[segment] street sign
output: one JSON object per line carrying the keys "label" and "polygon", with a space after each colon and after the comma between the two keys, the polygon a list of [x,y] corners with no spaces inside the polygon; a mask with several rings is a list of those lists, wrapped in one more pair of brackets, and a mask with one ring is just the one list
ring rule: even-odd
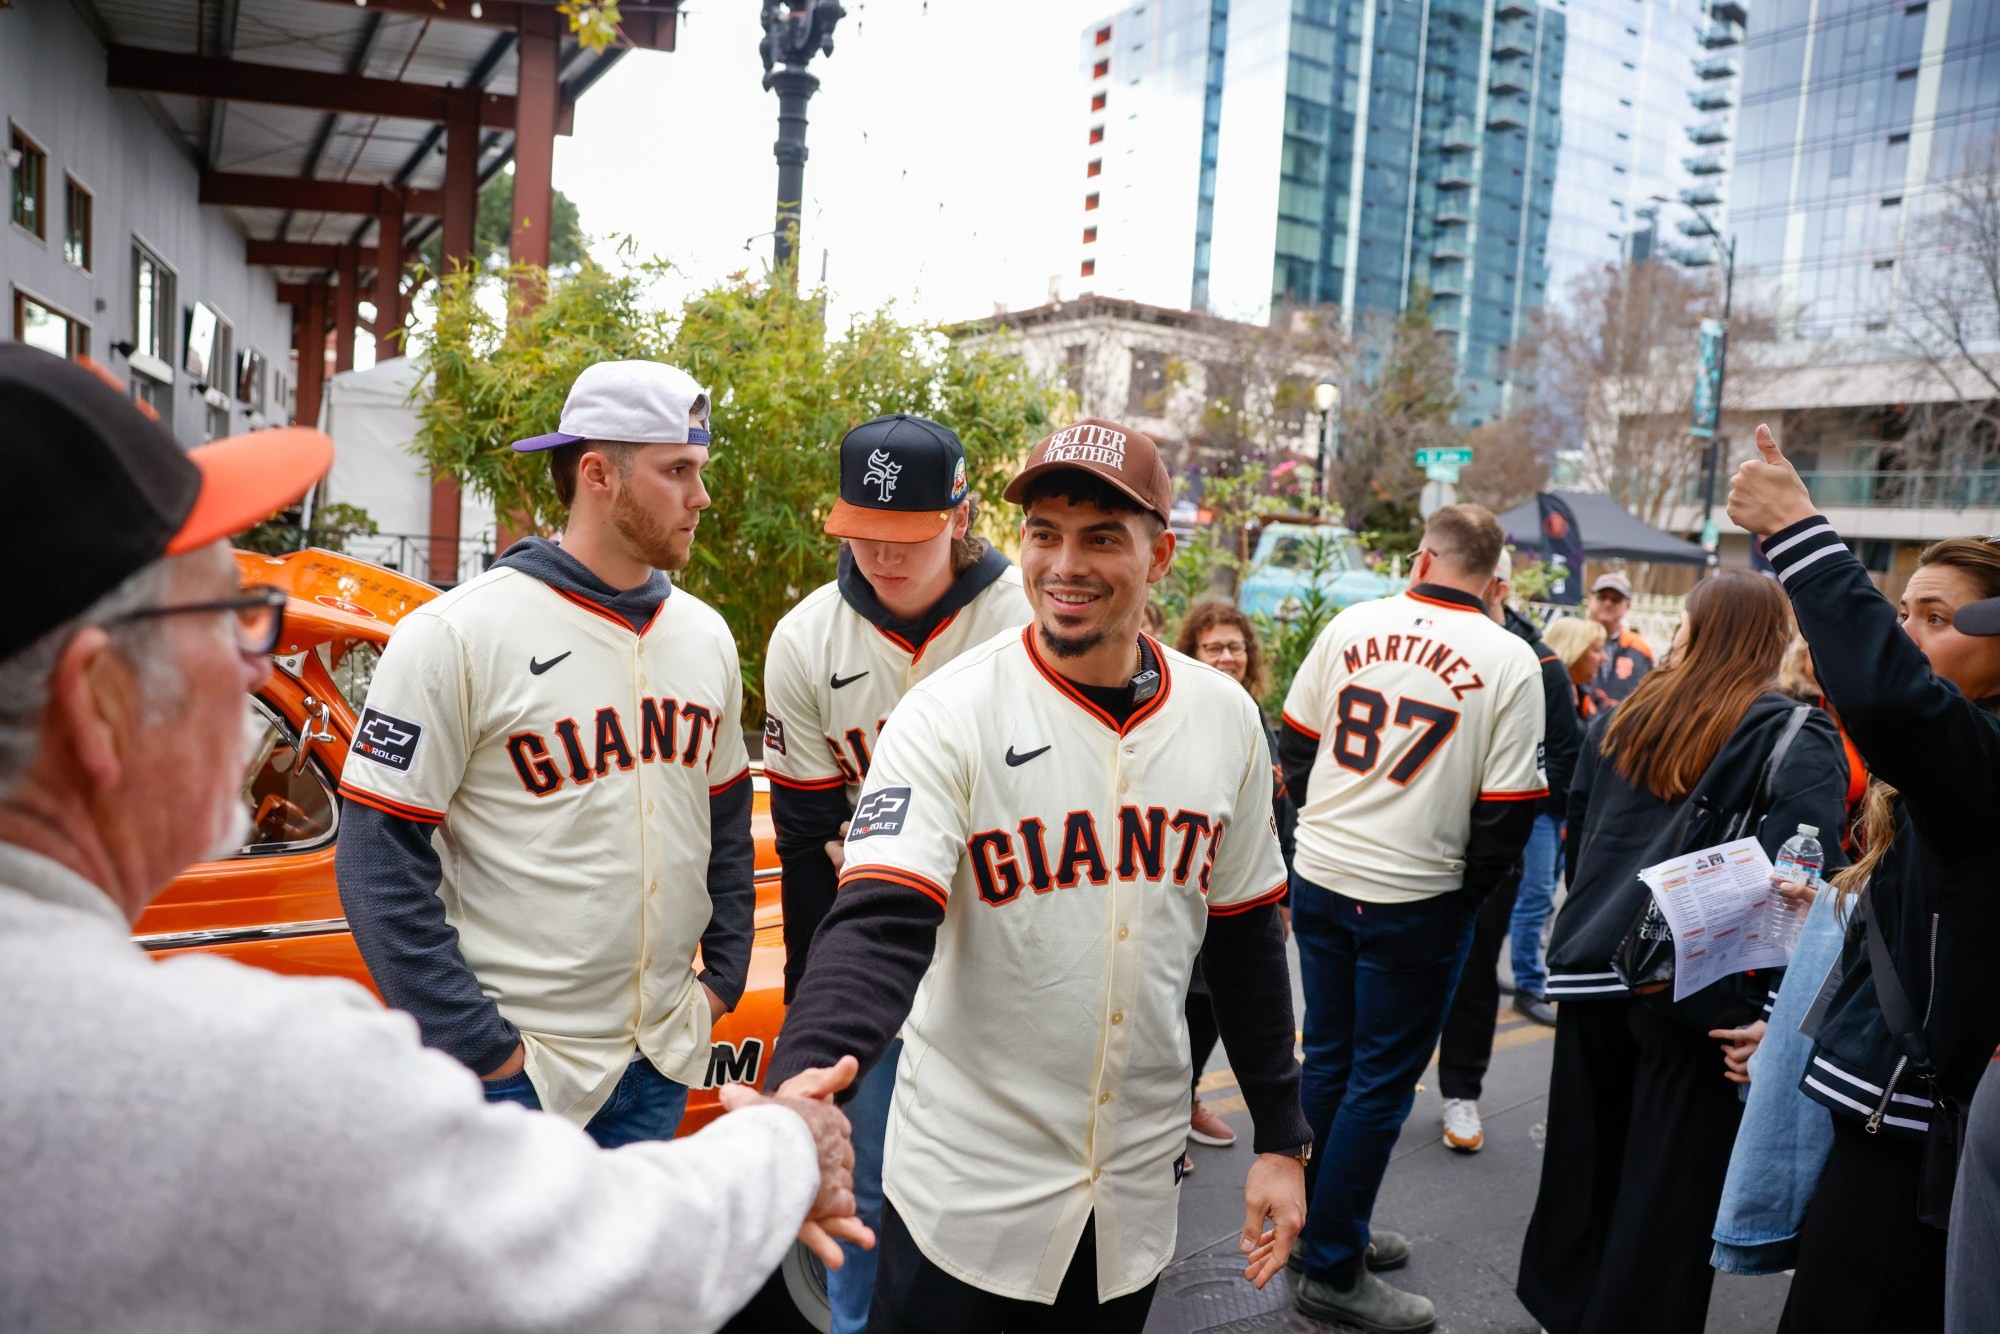
{"label": "street sign", "polygon": [[1705,319],[1701,322],[1698,341],[1698,363],[1695,383],[1691,434],[1700,438],[1713,438],[1718,427],[1726,341],[1724,325],[1719,320]]}
{"label": "street sign", "polygon": [[1714,553],[1718,549],[1719,539],[1719,527],[1712,518],[1705,522],[1701,534],[1701,546],[1710,553]]}
{"label": "street sign", "polygon": [[1416,466],[1427,469],[1436,465],[1462,467],[1470,465],[1473,460],[1473,450],[1469,447],[1431,447],[1418,449],[1415,456]]}
{"label": "street sign", "polygon": [[1431,463],[1425,466],[1425,475],[1429,481],[1456,484],[1460,479],[1460,469],[1457,465],[1449,463]]}

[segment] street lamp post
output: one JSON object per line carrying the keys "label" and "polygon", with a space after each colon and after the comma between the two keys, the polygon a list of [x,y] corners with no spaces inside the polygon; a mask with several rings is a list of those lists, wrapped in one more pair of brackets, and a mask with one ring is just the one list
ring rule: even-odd
{"label": "street lamp post", "polygon": [[[1714,246],[1723,266],[1725,281],[1724,304],[1721,318],[1722,336],[1717,349],[1714,385],[1717,430],[1708,437],[1704,473],[1702,536],[1710,558],[1703,574],[1716,566],[1716,550],[1708,545],[1708,536],[1712,528],[1718,481],[1719,461],[1724,442],[1720,428],[1726,365],[1728,328],[1732,313],[1735,240],[1733,236],[1726,240],[1699,206],[1689,203],[1687,207],[1701,224],[1704,233]],[[1661,202],[1668,202],[1661,196],[1653,196]]]}
{"label": "street lamp post", "polygon": [[1340,396],[1339,387],[1329,382],[1320,382],[1314,389],[1314,403],[1321,416],[1321,425],[1315,469],[1316,515],[1324,517],[1327,503],[1327,475],[1330,462],[1337,460],[1336,411]]}
{"label": "street lamp post", "polygon": [[760,47],[764,68],[763,87],[779,95],[779,135],[773,150],[779,168],[774,259],[780,267],[793,257],[802,210],[804,165],[809,153],[806,147],[807,105],[820,81],[805,68],[816,52],[830,55],[833,49],[833,29],[845,12],[838,0],[809,0],[781,0],[764,0],[762,15],[764,34]]}

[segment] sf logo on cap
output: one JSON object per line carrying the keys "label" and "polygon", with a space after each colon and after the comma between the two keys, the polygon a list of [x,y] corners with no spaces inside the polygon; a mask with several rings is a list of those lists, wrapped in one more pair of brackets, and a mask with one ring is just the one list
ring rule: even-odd
{"label": "sf logo on cap", "polygon": [[886,451],[874,450],[869,455],[868,468],[863,478],[863,485],[875,484],[879,487],[878,501],[886,505],[891,500],[902,466],[892,462]]}

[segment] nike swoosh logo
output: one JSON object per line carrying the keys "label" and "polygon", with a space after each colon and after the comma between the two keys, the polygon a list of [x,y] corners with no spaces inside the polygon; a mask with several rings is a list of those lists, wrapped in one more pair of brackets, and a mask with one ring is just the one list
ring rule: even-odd
{"label": "nike swoosh logo", "polygon": [[1016,754],[1010,745],[1005,757],[1006,763],[1011,767],[1015,767],[1033,760],[1051,749],[1051,745],[1045,745],[1041,748],[1022,754]]}
{"label": "nike swoosh logo", "polygon": [[530,668],[531,674],[541,675],[566,659],[574,651],[568,651],[545,662],[538,661],[531,656]]}
{"label": "nike swoosh logo", "polygon": [[837,674],[830,676],[830,684],[833,689],[840,689],[868,675],[868,671],[843,678]]}

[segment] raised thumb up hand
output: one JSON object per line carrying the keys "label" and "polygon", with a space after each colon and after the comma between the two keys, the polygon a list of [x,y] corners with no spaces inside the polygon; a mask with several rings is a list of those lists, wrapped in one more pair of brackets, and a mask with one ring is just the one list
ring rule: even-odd
{"label": "raised thumb up hand", "polygon": [[1739,527],[1760,536],[1769,536],[1815,514],[1815,507],[1802,479],[1782,453],[1767,425],[1758,425],[1755,436],[1759,458],[1744,461],[1731,480],[1727,509],[1728,517]]}

